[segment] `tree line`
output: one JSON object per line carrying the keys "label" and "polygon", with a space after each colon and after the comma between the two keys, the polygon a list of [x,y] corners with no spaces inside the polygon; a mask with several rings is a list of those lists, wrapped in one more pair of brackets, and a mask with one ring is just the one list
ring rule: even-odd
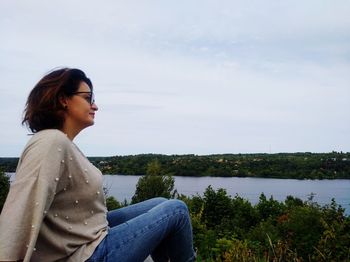
{"label": "tree line", "polygon": [[[338,152],[334,152],[327,153],[289,153],[267,154],[226,154],[204,155],[193,155],[195,154],[182,155],[141,154],[137,155],[105,157],[89,157],[89,160],[105,174],[142,175],[146,174],[148,163],[155,160],[160,161],[162,172],[174,176],[207,176],[230,177],[250,177],[273,178],[312,179],[350,179],[350,153]],[[0,167],[6,172],[14,172],[19,158],[0,158]]]}

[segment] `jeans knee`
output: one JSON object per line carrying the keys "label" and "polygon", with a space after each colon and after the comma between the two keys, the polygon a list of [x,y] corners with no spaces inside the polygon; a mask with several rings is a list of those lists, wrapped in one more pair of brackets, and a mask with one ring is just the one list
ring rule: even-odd
{"label": "jeans knee", "polygon": [[188,214],[189,212],[187,205],[181,200],[175,199],[171,199],[167,201],[172,210],[180,210],[185,213]]}
{"label": "jeans knee", "polygon": [[156,205],[162,204],[164,202],[168,201],[168,199],[163,197],[154,197],[156,198],[152,198],[146,201],[150,201]]}
{"label": "jeans knee", "polygon": [[156,201],[163,202],[169,200],[167,198],[163,197],[154,197],[156,198],[152,198]]}

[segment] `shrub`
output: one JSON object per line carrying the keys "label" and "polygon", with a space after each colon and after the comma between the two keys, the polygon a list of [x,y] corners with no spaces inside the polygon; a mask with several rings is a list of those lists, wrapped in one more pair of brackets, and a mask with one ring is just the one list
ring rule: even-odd
{"label": "shrub", "polygon": [[7,195],[9,191],[10,185],[9,177],[2,171],[0,171],[0,214],[1,212],[6,199]]}

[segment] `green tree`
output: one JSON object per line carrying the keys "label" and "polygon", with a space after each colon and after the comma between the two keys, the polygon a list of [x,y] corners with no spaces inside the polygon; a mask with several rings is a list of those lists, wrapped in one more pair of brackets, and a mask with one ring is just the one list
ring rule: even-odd
{"label": "green tree", "polygon": [[112,196],[110,196],[106,198],[106,206],[108,210],[109,211],[117,209],[123,206]]}
{"label": "green tree", "polygon": [[321,221],[322,213],[318,206],[298,206],[289,211],[287,218],[284,222],[279,225],[282,234],[286,240],[288,240],[291,250],[297,250],[299,255],[306,259],[309,255],[313,253],[322,235],[323,229]]}
{"label": "green tree", "polygon": [[204,214],[203,219],[209,228],[213,228],[219,225],[224,221],[225,221],[230,217],[231,211],[231,199],[224,188],[220,188],[216,191],[209,185],[206,189],[204,193],[204,207],[203,212]]}
{"label": "green tree", "polygon": [[249,201],[237,195],[231,200],[232,211],[229,218],[227,223],[229,226],[229,231],[234,233],[238,238],[244,238],[251,228],[255,226],[258,222],[258,213],[254,207],[253,207]]}
{"label": "green tree", "polygon": [[174,192],[174,178],[170,175],[164,175],[162,171],[161,166],[158,160],[154,160],[149,163],[147,167],[146,175],[141,177],[138,182],[136,186],[136,190],[134,195],[132,198],[132,203],[136,203],[155,197],[159,197],[172,198],[176,193],[176,189]]}
{"label": "green tree", "polygon": [[273,199],[273,196],[270,197],[270,199],[267,199],[264,193],[261,193],[258,204],[257,203],[256,208],[259,214],[260,218],[260,219],[265,220],[270,217],[275,218],[281,215],[285,211],[285,207],[283,203],[278,202],[278,201]]}
{"label": "green tree", "polygon": [[2,210],[2,209],[8,193],[9,191],[10,186],[9,177],[2,171],[0,171],[0,214]]}

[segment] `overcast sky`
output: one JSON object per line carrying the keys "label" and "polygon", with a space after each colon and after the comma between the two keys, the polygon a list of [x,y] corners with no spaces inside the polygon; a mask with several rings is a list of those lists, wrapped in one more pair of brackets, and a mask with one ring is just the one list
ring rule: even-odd
{"label": "overcast sky", "polygon": [[98,1],[76,0],[46,1],[2,0],[0,4],[0,103],[2,107],[0,114],[0,156],[19,156],[28,139],[28,130],[20,124],[25,101],[30,90],[43,75],[53,68],[62,66],[82,68],[93,82],[98,110],[95,125],[83,131],[74,142],[89,156],[105,156],[150,153],[176,154],[253,153],[350,151],[350,1],[344,0],[272,1],[178,1],[118,1],[114,0]]}

